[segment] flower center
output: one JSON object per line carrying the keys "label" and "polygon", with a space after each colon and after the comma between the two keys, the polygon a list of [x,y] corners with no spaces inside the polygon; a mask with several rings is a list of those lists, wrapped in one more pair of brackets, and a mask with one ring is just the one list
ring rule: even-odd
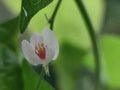
{"label": "flower center", "polygon": [[39,57],[40,58],[43,60],[46,58],[46,49],[43,43],[39,44],[39,42],[36,46],[35,44],[35,52]]}

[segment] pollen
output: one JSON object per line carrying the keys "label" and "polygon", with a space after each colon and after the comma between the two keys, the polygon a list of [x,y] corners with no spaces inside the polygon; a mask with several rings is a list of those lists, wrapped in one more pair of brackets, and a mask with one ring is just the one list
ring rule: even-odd
{"label": "pollen", "polygon": [[35,45],[35,52],[39,57],[42,61],[43,60],[46,58],[46,46],[45,48],[44,43],[39,44]]}

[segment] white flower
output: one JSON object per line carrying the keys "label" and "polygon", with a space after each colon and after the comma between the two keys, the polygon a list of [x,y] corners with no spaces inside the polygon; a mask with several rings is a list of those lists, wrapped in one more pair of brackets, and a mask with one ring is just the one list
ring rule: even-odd
{"label": "white flower", "polygon": [[23,53],[25,57],[28,61],[30,63],[33,65],[43,64],[43,66],[47,65],[51,60],[55,60],[57,58],[59,51],[59,45],[57,40],[55,36],[51,30],[49,29],[44,29],[41,35],[40,35],[36,33],[33,34],[30,40],[30,44],[27,40],[23,40],[22,43],[22,47]]}

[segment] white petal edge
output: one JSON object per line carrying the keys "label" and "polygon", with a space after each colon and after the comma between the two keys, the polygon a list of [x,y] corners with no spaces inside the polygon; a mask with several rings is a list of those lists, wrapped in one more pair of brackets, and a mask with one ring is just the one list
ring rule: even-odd
{"label": "white petal edge", "polygon": [[50,29],[46,28],[44,29],[43,30],[42,34],[44,42],[49,48],[50,48],[54,51],[54,55],[52,59],[53,60],[55,60],[57,57],[59,53],[59,46],[58,41],[55,36],[54,34]]}
{"label": "white petal edge", "polygon": [[32,64],[33,65],[43,64],[43,63],[35,53],[32,46],[31,45],[27,40],[23,40],[22,43],[22,47],[23,53],[28,62]]}
{"label": "white petal edge", "polygon": [[36,44],[37,44],[40,43],[38,44],[43,43],[43,37],[40,35],[36,33],[33,33],[30,39],[30,42],[33,47],[34,48]]}

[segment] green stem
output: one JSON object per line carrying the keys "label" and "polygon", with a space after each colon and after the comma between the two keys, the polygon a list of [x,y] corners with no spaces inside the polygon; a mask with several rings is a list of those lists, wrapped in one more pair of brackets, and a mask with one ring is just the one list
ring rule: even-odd
{"label": "green stem", "polygon": [[53,30],[53,27],[56,15],[62,1],[63,0],[58,0],[58,2],[56,6],[52,15],[49,21],[50,25],[50,29]]}
{"label": "green stem", "polygon": [[79,10],[81,13],[85,21],[86,25],[88,29],[88,30],[92,43],[93,52],[95,57],[95,66],[96,64],[95,68],[96,66],[95,71],[96,77],[95,78],[96,82],[95,83],[95,90],[98,90],[100,82],[100,57],[99,48],[97,44],[97,39],[95,38],[97,38],[92,25],[89,17],[84,6],[82,2],[82,0],[75,0]]}
{"label": "green stem", "polygon": [[44,68],[43,66],[40,73],[40,77],[37,85],[36,90],[39,90],[41,82],[44,76],[45,72],[44,73]]}

